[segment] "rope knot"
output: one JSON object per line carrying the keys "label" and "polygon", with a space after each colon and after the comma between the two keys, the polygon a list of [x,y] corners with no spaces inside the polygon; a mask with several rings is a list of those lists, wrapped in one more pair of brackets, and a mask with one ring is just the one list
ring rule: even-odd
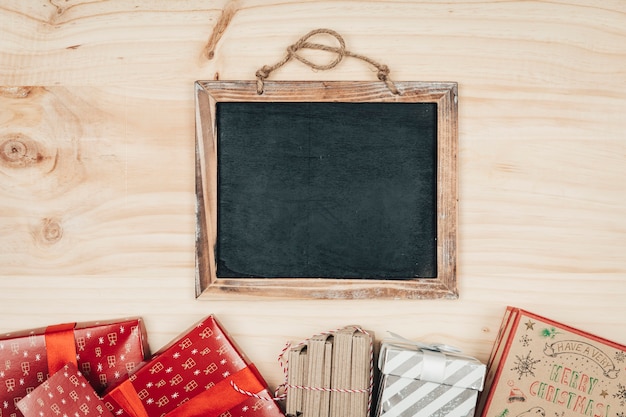
{"label": "rope knot", "polygon": [[290,60],[296,53],[299,49],[301,49],[302,42],[298,42],[289,46],[286,48],[287,52],[287,56],[288,56]]}
{"label": "rope knot", "polygon": [[272,68],[266,65],[261,68],[257,70],[255,74],[257,79],[257,94],[259,95],[263,94],[264,90],[264,80],[268,78],[270,74],[273,70]]}
{"label": "rope knot", "polygon": [[[364,61],[374,66],[378,69],[378,79],[386,84],[393,94],[399,94],[398,90],[388,76],[390,71],[386,65],[382,65],[375,61],[365,56],[357,54],[346,50],[345,42],[341,35],[335,31],[330,29],[317,29],[308,33],[296,42],[286,48],[287,52],[285,56],[282,60],[271,66],[264,66],[256,72],[257,84],[257,94],[263,94],[264,86],[264,80],[268,78],[271,72],[281,67],[293,58],[298,60],[314,70],[326,70],[334,68],[342,61],[345,56],[353,57]],[[300,49],[308,49],[319,50],[334,53],[338,56],[327,64],[317,64],[298,54]],[[325,34],[335,38],[339,46],[331,46],[308,42],[308,39],[317,34]]]}
{"label": "rope knot", "polygon": [[272,70],[269,66],[266,65],[256,71],[256,78],[261,79],[267,79],[269,76]]}
{"label": "rope knot", "polygon": [[388,76],[390,72],[389,68],[385,65],[381,65],[378,69],[378,71],[377,78],[381,81],[387,81],[388,77]]}

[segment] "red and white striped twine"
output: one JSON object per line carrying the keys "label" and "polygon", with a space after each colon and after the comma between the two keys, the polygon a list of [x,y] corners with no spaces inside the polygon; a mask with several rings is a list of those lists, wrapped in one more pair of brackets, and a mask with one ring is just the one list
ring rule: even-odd
{"label": "red and white striped twine", "polygon": [[370,390],[370,388],[362,389],[349,389],[333,388],[317,387],[303,386],[287,384],[282,384],[281,387],[285,387],[287,392],[289,388],[317,391],[339,392],[344,393],[368,393]]}
{"label": "red and white striped twine", "polygon": [[267,401],[272,400],[276,400],[278,399],[274,398],[267,396],[262,396],[252,392],[245,390],[242,389],[238,386],[237,386],[235,382],[231,380],[230,383],[233,389],[241,394],[249,396],[258,399],[266,400]]}

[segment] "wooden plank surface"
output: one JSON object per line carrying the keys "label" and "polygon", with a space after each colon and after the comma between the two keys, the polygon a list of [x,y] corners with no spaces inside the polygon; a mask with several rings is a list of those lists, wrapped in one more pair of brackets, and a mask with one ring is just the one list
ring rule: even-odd
{"label": "wooden plank surface", "polygon": [[[356,322],[382,336],[387,329],[411,338],[453,344],[486,361],[506,304],[515,305],[623,343],[626,289],[626,138],[626,3],[619,1],[568,0],[548,2],[468,1],[184,1],[7,0],[0,4],[0,86],[0,144],[0,332],[70,321],[143,315],[155,350],[205,314],[215,313],[273,386],[284,378],[275,358],[287,341]],[[459,82],[459,159],[458,300],[419,300],[197,301],[194,296],[194,81],[201,79],[253,80],[256,69],[282,59],[286,47],[311,29],[329,27],[344,35],[348,49],[389,65],[392,80]],[[331,71],[313,71],[298,62],[289,63],[272,74],[271,80],[375,80],[375,71],[360,61],[347,60]],[[326,63],[334,57],[323,53],[302,52],[313,59]]]}

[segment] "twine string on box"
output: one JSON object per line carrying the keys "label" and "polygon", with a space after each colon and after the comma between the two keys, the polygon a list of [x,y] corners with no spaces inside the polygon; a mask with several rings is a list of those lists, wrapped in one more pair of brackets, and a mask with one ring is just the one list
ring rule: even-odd
{"label": "twine string on box", "polygon": [[[288,383],[288,370],[289,368],[288,359],[285,360],[284,356],[292,346],[292,344],[288,342],[279,355],[278,360],[283,370],[285,377],[285,382],[277,387],[275,392],[275,396],[281,399],[285,399],[289,389],[298,389],[316,391],[351,393],[364,393],[371,394],[368,396],[367,415],[369,415],[371,410],[371,402],[372,398],[371,393],[374,383],[373,354],[374,342],[373,338],[370,338],[369,351],[370,364],[369,362],[370,371],[368,387],[364,389],[327,388],[323,387],[317,387],[294,385]],[[369,335],[369,333],[360,327],[355,327],[356,331]],[[329,335],[341,329],[337,329],[334,331],[319,333],[319,335]],[[294,345],[297,347],[306,344],[306,340]],[[281,388],[284,388],[284,393],[280,395],[277,394]]]}
{"label": "twine string on box", "polygon": [[[264,91],[264,82],[269,76],[274,71],[281,67],[294,58],[315,70],[328,70],[335,67],[347,56],[359,59],[368,63],[375,67],[378,71],[377,76],[379,80],[384,82],[390,91],[394,94],[399,95],[400,93],[393,82],[389,77],[390,70],[387,65],[381,64],[374,60],[366,56],[354,53],[346,49],[345,41],[339,33],[333,30],[320,28],[311,31],[287,48],[287,53],[283,59],[272,65],[265,65],[256,71],[257,85],[257,94],[261,95]],[[326,65],[317,64],[305,58],[297,52],[302,49],[309,49],[326,51],[336,53],[337,57]],[[339,44],[338,47],[308,42],[308,39],[317,34],[327,34],[336,38]]]}
{"label": "twine string on box", "polygon": [[[369,346],[369,350],[370,364],[369,362],[370,371],[368,388],[362,389],[349,389],[337,388],[315,387],[288,384],[289,363],[288,359],[285,359],[285,355],[293,345],[291,342],[287,343],[278,356],[278,361],[284,373],[284,382],[277,387],[274,393],[274,397],[263,396],[244,390],[239,387],[231,380],[231,385],[234,390],[244,395],[263,400],[270,401],[270,400],[277,401],[284,400],[289,389],[298,389],[316,391],[336,392],[347,393],[368,393],[367,415],[370,415],[372,398],[371,392],[374,384],[374,368],[373,357],[374,341],[372,337]],[[360,327],[355,327],[356,331],[369,335],[369,333]],[[295,344],[295,348],[306,344],[308,339]],[[333,331],[320,333],[314,336],[323,335],[329,335],[340,329]],[[279,394],[282,388],[284,392]]]}

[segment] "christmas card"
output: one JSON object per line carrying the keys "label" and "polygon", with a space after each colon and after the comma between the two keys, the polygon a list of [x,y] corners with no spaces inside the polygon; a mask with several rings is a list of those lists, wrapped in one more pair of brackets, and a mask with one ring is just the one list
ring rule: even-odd
{"label": "christmas card", "polygon": [[526,311],[512,307],[508,307],[490,357],[485,390],[479,401],[480,416],[488,417],[626,417],[626,346],[621,345]]}

